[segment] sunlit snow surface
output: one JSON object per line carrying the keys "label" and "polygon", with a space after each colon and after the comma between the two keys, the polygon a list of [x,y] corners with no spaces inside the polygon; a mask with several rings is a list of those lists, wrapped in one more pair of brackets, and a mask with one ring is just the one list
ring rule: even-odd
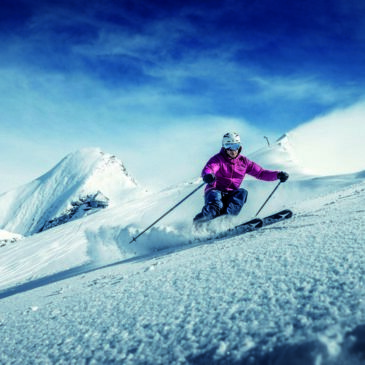
{"label": "sunlit snow surface", "polygon": [[[1,248],[1,263],[2,295],[17,282],[21,283],[86,263],[102,264],[137,256],[141,259],[116,265],[6,297],[0,301],[0,364],[54,363],[75,364],[300,364],[361,364],[365,362],[365,259],[364,250],[365,224],[364,219],[365,187],[364,176],[359,174],[346,178],[333,178],[318,190],[317,198],[308,198],[310,192],[303,188],[303,202],[298,197],[290,207],[296,213],[292,219],[239,237],[205,243],[188,243],[191,236],[184,207],[160,226],[131,245],[127,242],[139,228],[150,222],[152,216],[136,219],[149,204],[156,216],[193,186],[188,186],[163,193],[145,198],[143,202],[130,204],[128,211],[101,212],[78,222],[73,222]],[[273,198],[267,211],[291,200],[284,200],[286,191],[289,197],[301,187],[288,184],[281,187],[277,200]],[[321,183],[314,180],[307,182],[312,190]],[[202,202],[199,195],[190,202],[195,206]],[[3,269],[7,263],[13,267]]]}
{"label": "sunlit snow surface", "polygon": [[[295,212],[292,219],[235,238],[205,241],[209,231],[196,232],[192,228],[192,218],[202,207],[204,193],[201,189],[133,243],[128,243],[150,224],[202,183],[199,179],[157,192],[147,192],[130,177],[120,161],[98,149],[83,150],[69,155],[45,175],[24,186],[0,195],[0,278],[0,364],[267,364],[284,365],[365,364],[365,290],[364,286],[365,186],[361,133],[363,129],[362,110],[354,109],[354,115],[317,119],[310,125],[295,130],[248,157],[268,168],[289,171],[290,179],[279,187],[262,212],[262,217],[287,207]],[[34,235],[44,220],[59,216],[75,199],[98,190],[110,199],[110,207]],[[240,215],[231,221],[216,221],[209,229],[219,231],[252,218],[278,182],[262,182],[248,177],[242,185],[249,191],[247,203]],[[337,141],[339,137],[353,141],[353,148],[347,151]],[[323,134],[330,123],[334,135]]]}

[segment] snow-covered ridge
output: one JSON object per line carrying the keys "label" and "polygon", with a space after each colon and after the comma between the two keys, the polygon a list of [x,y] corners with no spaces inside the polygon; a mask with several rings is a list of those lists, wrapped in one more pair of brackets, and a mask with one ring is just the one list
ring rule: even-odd
{"label": "snow-covered ridge", "polygon": [[365,103],[362,102],[346,109],[334,111],[328,115],[320,116],[313,120],[287,132],[274,143],[247,156],[265,167],[277,170],[287,170],[292,178],[304,179],[310,176],[324,176],[349,174],[364,170],[363,156],[365,155],[365,146],[363,142],[363,138],[365,131],[364,117],[365,109]]}
{"label": "snow-covered ridge", "polygon": [[37,179],[21,187],[0,195],[0,228],[23,235],[29,235],[40,231],[50,221],[58,217],[64,216],[67,212],[85,197],[100,193],[107,198],[110,204],[130,199],[133,192],[138,188],[138,184],[128,173],[122,162],[112,155],[103,152],[97,148],[87,148],[75,152],[68,155],[49,171]]}
{"label": "snow-covered ridge", "polygon": [[313,175],[308,167],[303,165],[296,151],[296,146],[292,142],[289,134],[284,134],[272,144],[266,147],[260,149],[248,156],[250,159],[269,169],[282,171],[285,170],[290,174],[291,179],[300,179],[307,178]]}

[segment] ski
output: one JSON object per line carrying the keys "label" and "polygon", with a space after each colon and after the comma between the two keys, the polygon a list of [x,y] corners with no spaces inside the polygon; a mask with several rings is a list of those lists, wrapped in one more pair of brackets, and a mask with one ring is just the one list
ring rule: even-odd
{"label": "ski", "polygon": [[288,219],[293,216],[293,211],[286,209],[270,215],[263,218],[255,218],[229,229],[225,230],[221,232],[217,232],[213,234],[207,238],[203,238],[203,240],[208,240],[208,241],[216,239],[227,238],[238,236],[250,232],[255,231],[266,226]]}
{"label": "ski", "polygon": [[249,232],[251,232],[262,227],[263,225],[263,220],[259,218],[255,218],[251,220],[243,223],[227,230],[217,234],[214,238],[232,237],[235,236],[243,234]]}
{"label": "ski", "polygon": [[231,230],[234,235],[237,235],[252,231],[290,218],[293,216],[293,212],[288,209],[283,210],[263,218],[255,218],[249,221],[234,227],[226,231],[230,236]]}
{"label": "ski", "polygon": [[280,221],[288,219],[292,217],[293,216],[293,212],[291,210],[287,209],[280,211],[271,215],[267,216],[262,219],[263,221],[263,226],[265,226],[276,223]]}

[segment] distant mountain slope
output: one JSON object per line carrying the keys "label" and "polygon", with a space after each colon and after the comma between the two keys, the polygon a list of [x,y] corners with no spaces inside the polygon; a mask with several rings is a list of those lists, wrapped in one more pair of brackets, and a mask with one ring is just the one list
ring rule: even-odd
{"label": "distant mountain slope", "polygon": [[354,173],[365,170],[362,156],[365,156],[365,145],[363,141],[365,130],[364,118],[365,104],[362,102],[343,110],[335,110],[329,114],[320,116],[309,122],[302,124],[285,134],[274,143],[253,153],[248,157],[266,167],[274,169],[287,170],[291,175],[291,179],[296,177],[301,178],[305,175],[320,176],[341,175]]}
{"label": "distant mountain slope", "polygon": [[[99,207],[95,204],[95,208],[108,205],[114,202],[129,199],[138,186],[135,180],[129,175],[121,161],[114,156],[107,154],[96,148],[90,148],[77,151],[68,155],[47,173],[35,180],[21,187],[0,195],[0,228],[9,231],[24,235],[28,235],[38,232],[53,219],[73,213],[70,217],[75,216],[80,217],[81,213],[75,211],[75,207],[80,207],[84,204],[85,211],[93,207],[92,198],[102,200]],[[89,204],[85,206],[84,202],[89,200]]]}
{"label": "distant mountain slope", "polygon": [[285,134],[272,144],[253,153],[248,156],[250,159],[258,163],[265,168],[276,170],[283,170],[289,172],[291,178],[306,178],[312,174],[309,168],[302,165],[301,161],[297,154],[296,147],[291,140],[290,135]]}
{"label": "distant mountain slope", "polygon": [[310,122],[303,124],[288,132],[269,146],[253,153],[248,157],[268,168],[286,170],[291,174],[291,178],[296,177],[301,178],[303,175],[324,176],[350,174],[364,170],[363,156],[365,155],[365,145],[363,141],[365,130],[364,118],[365,108],[365,103],[360,103],[347,109],[334,111],[330,114],[318,117]]}

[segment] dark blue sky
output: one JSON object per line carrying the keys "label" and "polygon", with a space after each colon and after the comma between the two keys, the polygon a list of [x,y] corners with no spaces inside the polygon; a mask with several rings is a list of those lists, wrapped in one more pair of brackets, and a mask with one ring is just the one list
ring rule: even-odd
{"label": "dark blue sky", "polygon": [[[315,0],[186,1],[82,1],[2,0],[0,4],[0,91],[5,97],[0,103],[3,116],[1,128],[7,139],[16,136],[37,142],[48,139],[61,148],[78,148],[78,140],[71,137],[83,133],[83,144],[117,145],[116,134],[125,136],[124,144],[136,134],[143,140],[142,132],[147,130],[156,140],[160,136],[154,132],[156,128],[163,130],[172,126],[207,124],[211,118],[220,118],[224,132],[231,124],[225,118],[239,128],[240,122],[258,129],[264,134],[279,135],[321,114],[356,103],[364,98],[365,64],[365,3],[358,0]],[[69,145],[64,145],[59,139],[67,130]],[[14,122],[18,125],[15,133]]]}
{"label": "dark blue sky", "polygon": [[[193,110],[186,111],[178,102],[165,105],[168,112],[205,113],[242,117],[259,124],[272,121],[283,124],[284,128],[296,122],[301,122],[340,103],[347,104],[362,96],[365,73],[365,6],[356,0],[308,1],[170,1],[9,1],[1,1],[0,10],[1,37],[3,52],[1,66],[10,68],[15,64],[34,72],[59,73],[68,77],[81,73],[92,79],[98,79],[106,88],[125,93],[140,86],[154,89],[159,93],[190,99],[196,98],[197,102],[190,105]],[[303,81],[311,83],[300,95],[289,91]],[[270,89],[288,83],[290,90],[269,93]],[[322,97],[318,95],[318,87],[325,86],[333,94]],[[263,84],[257,78],[264,79]]]}

